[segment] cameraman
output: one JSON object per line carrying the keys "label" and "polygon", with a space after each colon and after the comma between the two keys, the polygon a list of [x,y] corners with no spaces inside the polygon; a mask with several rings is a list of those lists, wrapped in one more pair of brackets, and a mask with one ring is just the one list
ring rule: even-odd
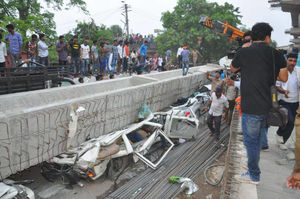
{"label": "cameraman", "polygon": [[285,82],[287,81],[288,76],[286,68],[286,62],[282,54],[269,46],[271,41],[271,33],[273,29],[268,23],[257,23],[252,28],[252,34],[253,44],[250,46],[239,50],[232,62],[231,68],[232,72],[241,71],[241,96],[242,100],[241,104],[242,116],[242,121],[243,141],[247,151],[248,161],[248,171],[241,175],[235,176],[236,180],[240,182],[244,182],[254,184],[259,184],[260,180],[260,171],[259,166],[261,138],[266,128],[267,122],[266,124],[267,115],[272,105],[271,94],[270,88],[273,83],[274,78],[273,75],[273,60],[275,60],[275,77],[279,75],[278,80]]}
{"label": "cameraman", "polygon": [[253,33],[251,31],[247,31],[247,33],[246,31],[243,37],[242,46],[242,48],[246,47],[250,47],[252,44],[253,43],[251,34]]}

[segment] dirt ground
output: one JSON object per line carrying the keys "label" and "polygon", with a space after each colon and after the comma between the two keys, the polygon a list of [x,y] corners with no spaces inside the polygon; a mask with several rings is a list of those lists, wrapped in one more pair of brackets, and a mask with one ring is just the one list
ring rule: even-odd
{"label": "dirt ground", "polygon": [[[175,199],[218,199],[220,198],[220,194],[223,181],[217,186],[213,186],[206,183],[203,172],[201,174],[194,182],[198,185],[199,189],[196,193],[193,194],[188,198],[185,192],[187,190],[185,190],[175,197]],[[224,164],[225,159],[226,151],[213,163],[214,164]]]}

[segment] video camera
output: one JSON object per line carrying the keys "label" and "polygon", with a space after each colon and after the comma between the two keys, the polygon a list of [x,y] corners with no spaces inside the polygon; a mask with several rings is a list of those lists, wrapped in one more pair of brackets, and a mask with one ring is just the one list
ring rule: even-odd
{"label": "video camera", "polygon": [[233,47],[229,50],[231,51],[228,51],[227,55],[228,59],[233,59],[237,51],[241,48],[242,48],[243,45],[251,41],[250,39],[246,39],[236,38],[236,40],[238,43],[238,48],[233,48]]}

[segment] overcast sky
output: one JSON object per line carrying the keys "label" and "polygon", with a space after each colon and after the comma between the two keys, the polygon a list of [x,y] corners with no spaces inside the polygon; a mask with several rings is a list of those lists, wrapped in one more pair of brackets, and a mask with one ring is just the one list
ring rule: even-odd
{"label": "overcast sky", "polygon": [[[227,2],[232,4],[236,7],[239,7],[242,15],[242,22],[246,27],[250,28],[257,22],[268,22],[274,29],[272,37],[280,46],[289,44],[291,37],[283,32],[291,27],[291,18],[289,13],[282,12],[280,8],[275,9],[271,9],[268,0],[210,0],[210,2],[214,1],[220,4]],[[77,8],[73,8],[67,11],[61,11],[55,12],[55,18],[58,35],[63,34],[76,27],[76,21],[90,21],[91,17],[95,20],[96,24],[103,24],[110,26],[114,24],[119,24],[123,29],[124,25],[121,21],[125,19],[121,14],[121,7],[122,5],[121,0],[86,0],[87,6],[90,13],[90,16],[86,16]],[[130,32],[146,34],[153,34],[155,29],[162,29],[162,24],[160,21],[161,13],[167,11],[167,10],[172,11],[178,0],[125,0],[131,6],[129,14],[129,20]]]}

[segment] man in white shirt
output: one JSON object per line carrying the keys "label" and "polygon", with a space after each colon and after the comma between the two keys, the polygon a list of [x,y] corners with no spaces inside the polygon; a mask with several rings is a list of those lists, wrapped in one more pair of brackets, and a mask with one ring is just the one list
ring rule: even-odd
{"label": "man in white shirt", "polygon": [[7,52],[6,45],[5,43],[1,41],[2,39],[2,34],[0,33],[0,76],[2,76],[3,78],[4,74],[5,63],[7,59]]}
{"label": "man in white shirt", "polygon": [[184,49],[183,50],[183,46],[180,46],[177,51],[177,56],[178,64],[178,68],[182,68],[182,55],[181,54]]}
{"label": "man in white shirt", "polygon": [[278,90],[281,96],[279,96],[280,100],[279,99],[279,104],[286,108],[288,111],[288,122],[286,126],[278,129],[277,134],[279,136],[280,148],[284,150],[288,148],[283,144],[286,143],[290,136],[294,128],[294,123],[296,115],[296,110],[298,109],[299,105],[299,97],[300,75],[300,70],[297,69],[297,67],[295,68],[297,61],[298,55],[296,54],[291,54],[293,53],[287,55],[287,62],[288,78],[287,82],[284,83],[280,81],[277,81],[276,84]]}
{"label": "man in white shirt", "polygon": [[[214,143],[217,143],[219,139],[220,135],[220,131],[221,121],[223,113],[224,108],[225,106],[225,110],[224,119],[226,119],[228,111],[229,105],[227,98],[222,94],[223,89],[221,87],[217,87],[215,92],[213,92],[211,96],[211,100],[209,102],[210,106],[209,113],[207,121],[208,126],[211,132],[210,136],[213,136],[214,134],[215,138]],[[215,125],[215,127],[213,127],[213,122]]]}
{"label": "man in white shirt", "polygon": [[117,71],[119,74],[122,70],[123,66],[123,60],[125,56],[125,51],[123,46],[123,42],[121,39],[119,42],[119,45],[117,46],[118,50],[118,66]]}
{"label": "man in white shirt", "polygon": [[80,49],[81,51],[81,55],[80,59],[81,63],[81,73],[85,75],[87,75],[89,70],[90,56],[90,49],[89,42],[90,41],[86,40],[85,39],[84,44],[82,44]]}
{"label": "man in white shirt", "polygon": [[45,34],[41,34],[39,35],[40,41],[38,43],[38,63],[42,64],[46,66],[50,65],[49,64],[48,59],[48,48],[52,47],[55,44],[51,43],[49,46],[45,43],[46,37],[46,35]]}

